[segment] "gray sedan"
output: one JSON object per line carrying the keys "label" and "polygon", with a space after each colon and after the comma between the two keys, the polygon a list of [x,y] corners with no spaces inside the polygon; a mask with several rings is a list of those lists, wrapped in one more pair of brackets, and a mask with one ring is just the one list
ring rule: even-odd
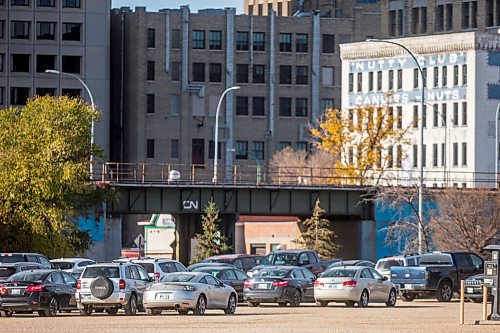
{"label": "gray sedan", "polygon": [[237,302],[237,296],[236,292],[232,287],[225,284],[210,274],[202,272],[179,272],[166,275],[158,282],[151,284],[145,289],[143,302],[147,315],[159,315],[163,310],[176,309],[180,315],[186,315],[191,309],[195,315],[203,315],[206,309],[218,309],[223,310],[227,314],[234,314]]}

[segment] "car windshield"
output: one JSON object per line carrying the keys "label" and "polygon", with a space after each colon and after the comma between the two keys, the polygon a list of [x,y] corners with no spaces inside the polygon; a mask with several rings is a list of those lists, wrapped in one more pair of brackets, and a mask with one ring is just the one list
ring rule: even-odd
{"label": "car windshield", "polygon": [[377,265],[376,269],[381,269],[388,270],[392,267],[397,266],[404,266],[404,263],[400,260],[383,260],[385,261],[380,261]]}
{"label": "car windshield", "polygon": [[64,270],[69,269],[73,269],[74,263],[72,262],[52,262],[52,266],[53,265],[55,269],[59,269]]}
{"label": "car windshield", "polygon": [[135,262],[140,265],[149,273],[154,273],[154,264],[150,263],[145,263]]}
{"label": "car windshield", "polygon": [[323,274],[322,277],[354,277],[355,273],[356,275],[357,270],[353,269],[330,269]]}
{"label": "car windshield", "polygon": [[233,262],[229,259],[224,259],[212,258],[208,258],[201,261],[204,263],[221,263],[230,264]]}
{"label": "car windshield", "polygon": [[447,265],[451,266],[452,264],[452,259],[450,254],[432,253],[434,254],[426,254],[422,255],[419,265],[419,266],[434,265]]}
{"label": "car windshield", "polygon": [[120,276],[118,267],[87,267],[84,272],[82,276],[82,278],[94,278],[98,276],[101,276],[111,278],[119,278]]}
{"label": "car windshield", "polygon": [[0,267],[0,278],[3,278],[8,277],[15,273],[16,271],[16,269],[12,267]]}
{"label": "car windshield", "polygon": [[263,265],[285,265],[296,266],[298,265],[297,258],[297,254],[291,253],[281,253],[275,254],[271,253],[264,258],[261,263]]}
{"label": "car windshield", "polygon": [[215,269],[200,268],[195,270],[198,271],[210,274],[215,277],[219,278],[220,274],[221,274],[221,270]]}
{"label": "car windshield", "polygon": [[11,263],[22,262],[26,262],[26,260],[25,256],[19,254],[15,254],[13,255],[0,255],[0,263]]}
{"label": "car windshield", "polygon": [[287,269],[274,268],[272,269],[263,269],[254,274],[254,277],[283,277],[290,271]]}
{"label": "car windshield", "polygon": [[186,274],[169,274],[167,275],[166,275],[159,281],[164,282],[187,282],[192,280],[195,276],[196,275]]}
{"label": "car windshield", "polygon": [[35,281],[39,281],[43,280],[43,279],[46,274],[46,273],[26,272],[21,272],[11,276],[8,280],[9,281],[28,281],[30,282]]}

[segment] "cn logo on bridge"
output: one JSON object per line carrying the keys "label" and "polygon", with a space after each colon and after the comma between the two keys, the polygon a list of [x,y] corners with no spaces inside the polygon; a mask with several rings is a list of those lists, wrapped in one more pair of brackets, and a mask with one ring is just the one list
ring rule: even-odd
{"label": "cn logo on bridge", "polygon": [[183,201],[183,209],[190,210],[198,210],[199,206],[199,205],[198,201],[185,200],[187,201]]}

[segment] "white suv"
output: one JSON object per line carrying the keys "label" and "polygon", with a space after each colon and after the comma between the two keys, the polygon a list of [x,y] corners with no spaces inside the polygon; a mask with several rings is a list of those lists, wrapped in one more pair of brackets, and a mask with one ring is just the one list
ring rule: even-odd
{"label": "white suv", "polygon": [[141,258],[131,260],[131,262],[135,263],[140,265],[146,270],[150,277],[157,281],[167,274],[175,272],[187,272],[186,267],[181,263],[175,260],[169,259],[142,258]]}
{"label": "white suv", "polygon": [[377,261],[375,268],[380,274],[386,277],[390,280],[391,278],[391,272],[390,268],[394,266],[404,266],[402,267],[411,266],[418,266],[420,259],[421,255],[416,254],[414,255],[404,255],[388,257],[382,258]]}
{"label": "white suv", "polygon": [[93,310],[100,311],[104,308],[109,315],[115,315],[120,307],[124,310],[126,315],[135,315],[139,309],[143,309],[143,294],[146,287],[152,280],[144,268],[140,265],[129,262],[123,263],[106,263],[91,265],[86,267],[77,283],[77,291],[75,296],[80,313],[87,316],[91,314]]}

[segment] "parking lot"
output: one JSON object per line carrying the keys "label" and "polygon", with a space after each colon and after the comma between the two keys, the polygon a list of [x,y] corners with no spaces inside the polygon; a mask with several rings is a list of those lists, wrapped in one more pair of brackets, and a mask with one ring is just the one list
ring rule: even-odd
{"label": "parking lot", "polygon": [[109,316],[105,314],[94,314],[90,317],[81,317],[75,312],[71,314],[60,314],[52,318],[42,318],[36,315],[15,315],[10,318],[0,318],[2,331],[11,333],[18,332],[90,332],[94,333],[129,332],[190,332],[202,330],[206,332],[333,332],[423,332],[427,333],[436,332],[500,332],[500,325],[473,325],[474,321],[481,319],[481,304],[466,303],[465,325],[459,325],[459,302],[441,303],[434,300],[417,300],[410,303],[398,302],[395,308],[372,304],[367,308],[348,308],[340,304],[332,304],[325,308],[317,307],[312,304],[304,304],[297,308],[281,308],[271,304],[249,309],[246,305],[239,306],[234,316],[224,316],[222,311],[210,310],[203,316],[180,316],[174,311],[166,311],[160,316],[148,316],[141,314],[135,317],[127,317],[121,312],[116,316]]}

